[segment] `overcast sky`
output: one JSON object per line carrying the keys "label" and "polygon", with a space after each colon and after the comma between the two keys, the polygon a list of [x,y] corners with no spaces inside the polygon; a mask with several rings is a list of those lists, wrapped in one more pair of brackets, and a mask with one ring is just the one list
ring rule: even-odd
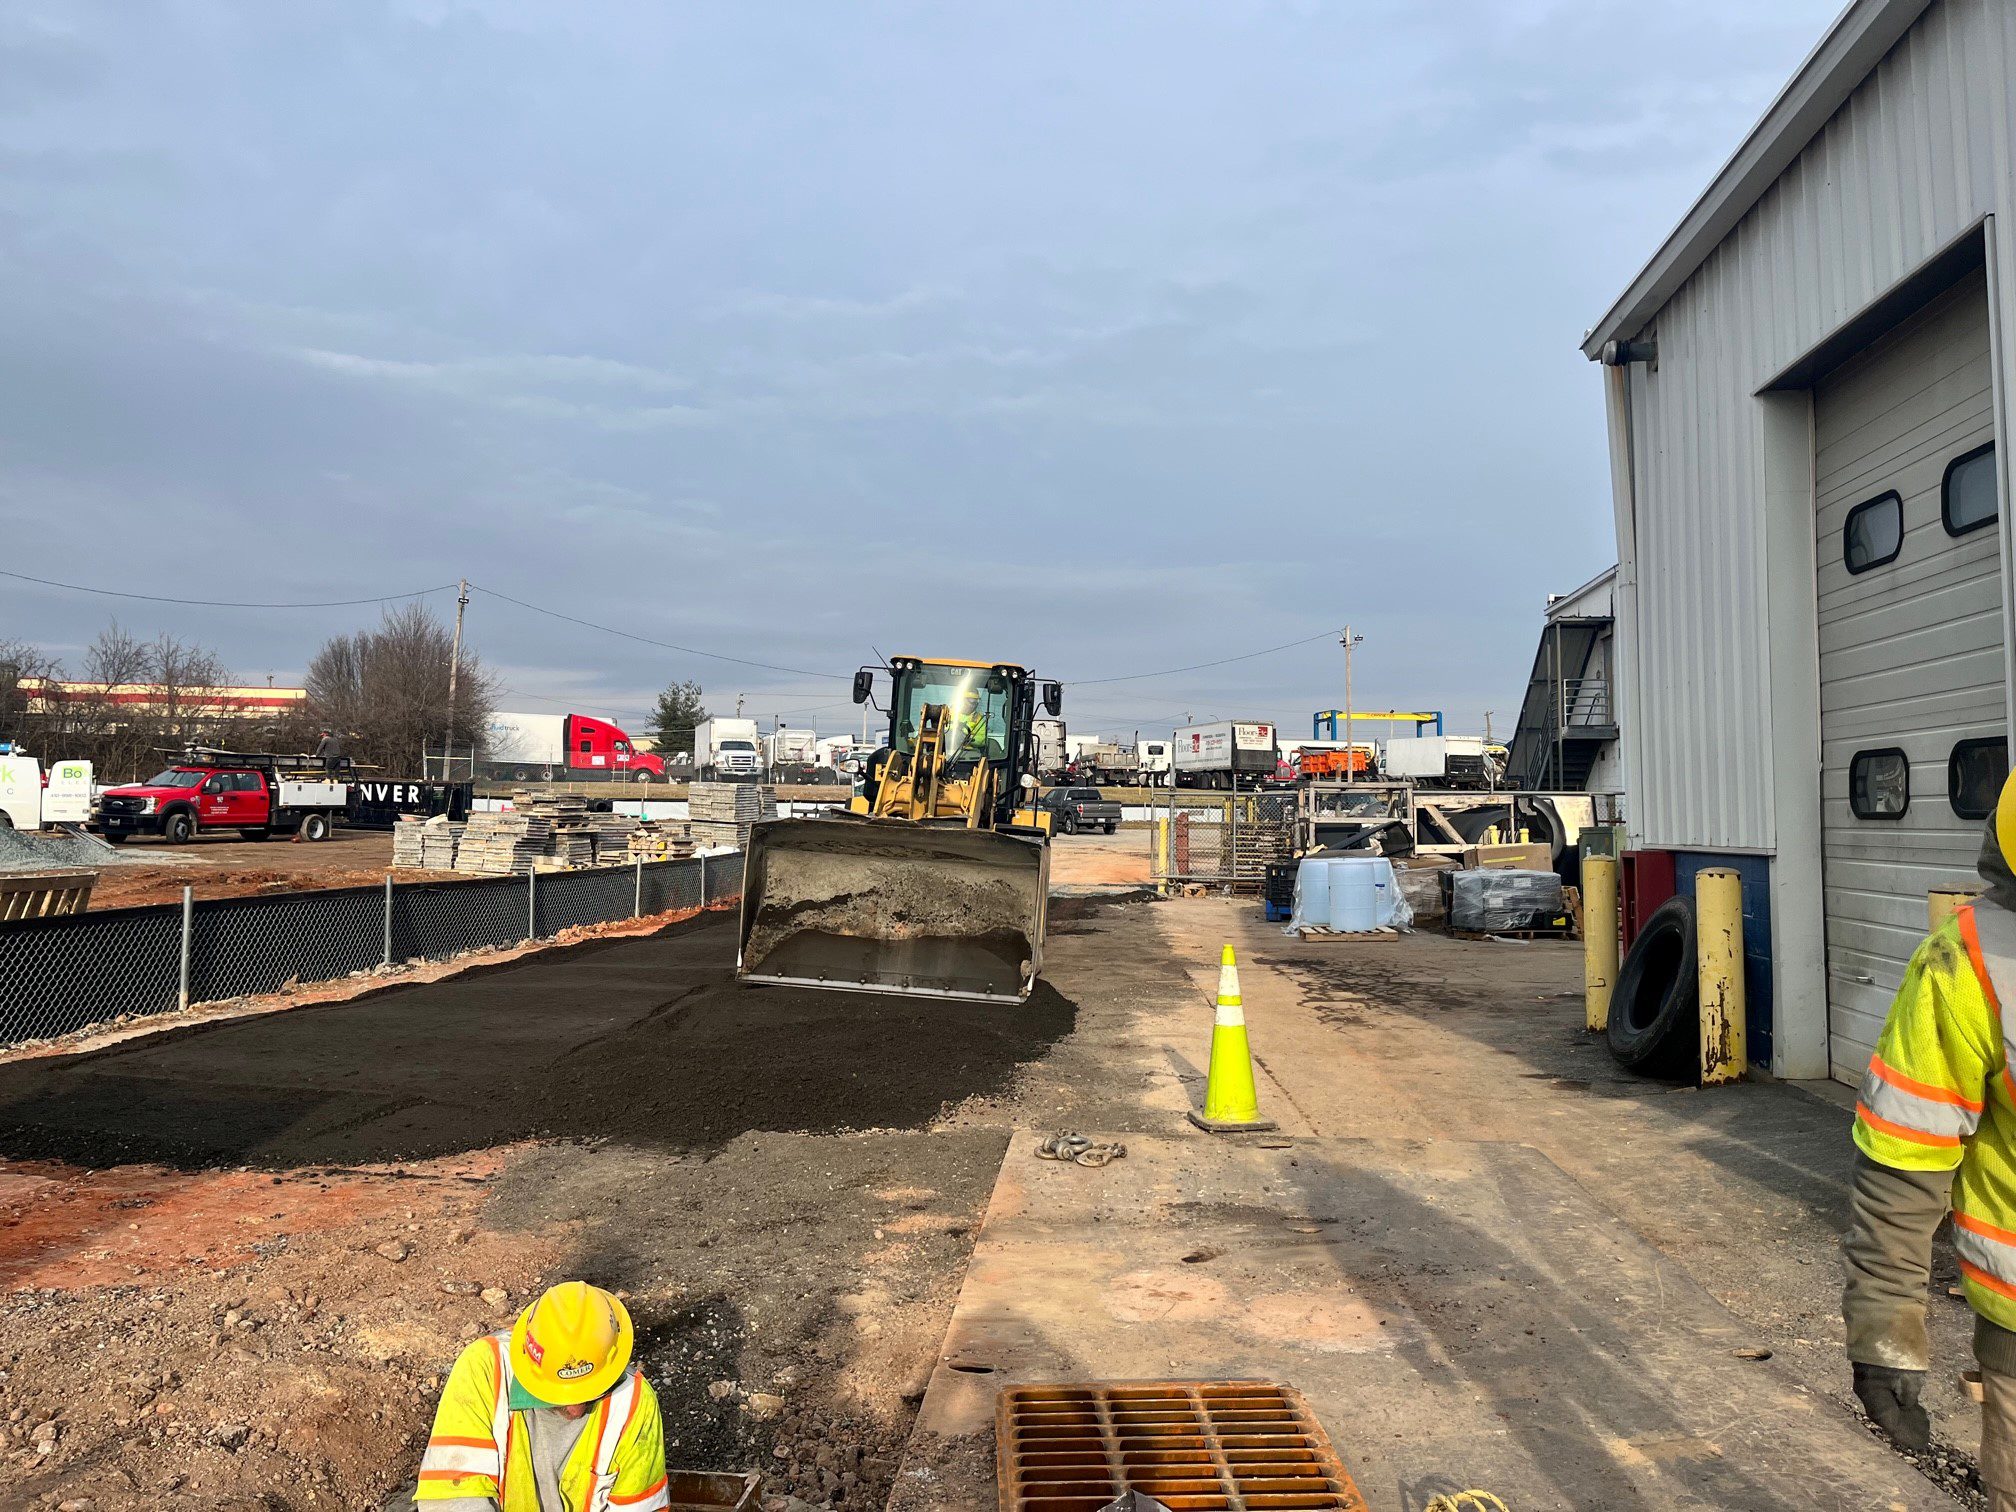
{"label": "overcast sky", "polygon": [[[75,583],[189,598],[326,601],[474,580],[469,636],[509,689],[502,707],[611,713],[635,723],[669,678],[697,677],[713,706],[843,731],[855,717],[843,683],[678,654],[527,613],[482,588],[666,642],[842,677],[876,649],[1021,660],[1062,679],[1106,678],[1212,660],[1354,625],[1358,707],[1443,707],[1458,729],[1507,728],[1533,658],[1544,601],[1613,561],[1599,378],[1575,347],[1822,33],[1837,0],[1362,0],[1358,4],[1080,0],[934,3],[146,3],[13,0],[0,14],[0,566]],[[295,680],[317,643],[375,610],[252,611],[127,604],[0,581],[0,629],[72,657],[108,617],[205,641],[246,681]],[[1072,688],[1071,727],[1125,735],[1194,717],[1272,716],[1292,735],[1343,695],[1342,654],[1333,639],[1200,673]]]}

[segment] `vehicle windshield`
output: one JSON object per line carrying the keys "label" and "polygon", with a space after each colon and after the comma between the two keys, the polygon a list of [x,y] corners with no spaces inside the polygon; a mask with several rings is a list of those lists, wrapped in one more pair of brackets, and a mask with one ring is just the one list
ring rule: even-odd
{"label": "vehicle windshield", "polygon": [[731,740],[723,740],[720,744],[720,749],[724,751],[754,751],[755,747],[752,742],[744,740]]}
{"label": "vehicle windshield", "polygon": [[139,785],[170,788],[188,788],[197,786],[210,774],[206,771],[186,769],[165,769]]}
{"label": "vehicle windshield", "polygon": [[1006,760],[1013,689],[1007,676],[981,668],[928,665],[904,670],[897,678],[897,714],[895,750],[910,753],[928,705],[946,705],[944,748],[950,760],[972,760],[983,756],[992,763]]}

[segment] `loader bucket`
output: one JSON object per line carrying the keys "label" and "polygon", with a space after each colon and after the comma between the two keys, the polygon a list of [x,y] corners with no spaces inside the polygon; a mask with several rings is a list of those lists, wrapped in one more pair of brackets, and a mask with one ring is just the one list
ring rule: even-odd
{"label": "loader bucket", "polygon": [[1049,849],[1042,838],[848,815],[762,821],[752,827],[745,863],[737,975],[746,981],[1014,1003],[1027,999],[1040,968],[1047,904]]}

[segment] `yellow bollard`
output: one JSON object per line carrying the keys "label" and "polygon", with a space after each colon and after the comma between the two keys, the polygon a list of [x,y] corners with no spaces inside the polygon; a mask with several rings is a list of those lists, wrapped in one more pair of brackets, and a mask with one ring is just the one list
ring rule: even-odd
{"label": "yellow bollard", "polygon": [[1700,1081],[1705,1087],[1741,1080],[1747,1068],[1741,881],[1735,870],[1712,867],[1696,874],[1695,891],[1699,1013]]}
{"label": "yellow bollard", "polygon": [[1203,1114],[1191,1110],[1188,1119],[1199,1127],[1212,1132],[1267,1131],[1278,1125],[1259,1116],[1256,1086],[1233,947],[1228,943],[1222,948],[1220,982],[1216,1001]]}
{"label": "yellow bollard", "polygon": [[1620,921],[1618,905],[1618,862],[1613,856],[1585,855],[1581,865],[1585,974],[1585,1022],[1588,1030],[1600,1033],[1606,1029],[1611,996],[1618,974],[1620,958]]}
{"label": "yellow bollard", "polygon": [[1978,895],[1978,890],[1969,888],[1936,888],[1928,890],[1928,919],[1930,931],[1935,932],[1955,914],[1960,907],[1974,900]]}

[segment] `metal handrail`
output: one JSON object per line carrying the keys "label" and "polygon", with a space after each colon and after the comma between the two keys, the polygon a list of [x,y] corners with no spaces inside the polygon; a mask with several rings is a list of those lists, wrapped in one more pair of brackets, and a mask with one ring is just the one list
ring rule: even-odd
{"label": "metal handrail", "polygon": [[1564,728],[1612,724],[1609,683],[1603,676],[1575,679],[1563,679],[1560,684],[1559,721]]}

